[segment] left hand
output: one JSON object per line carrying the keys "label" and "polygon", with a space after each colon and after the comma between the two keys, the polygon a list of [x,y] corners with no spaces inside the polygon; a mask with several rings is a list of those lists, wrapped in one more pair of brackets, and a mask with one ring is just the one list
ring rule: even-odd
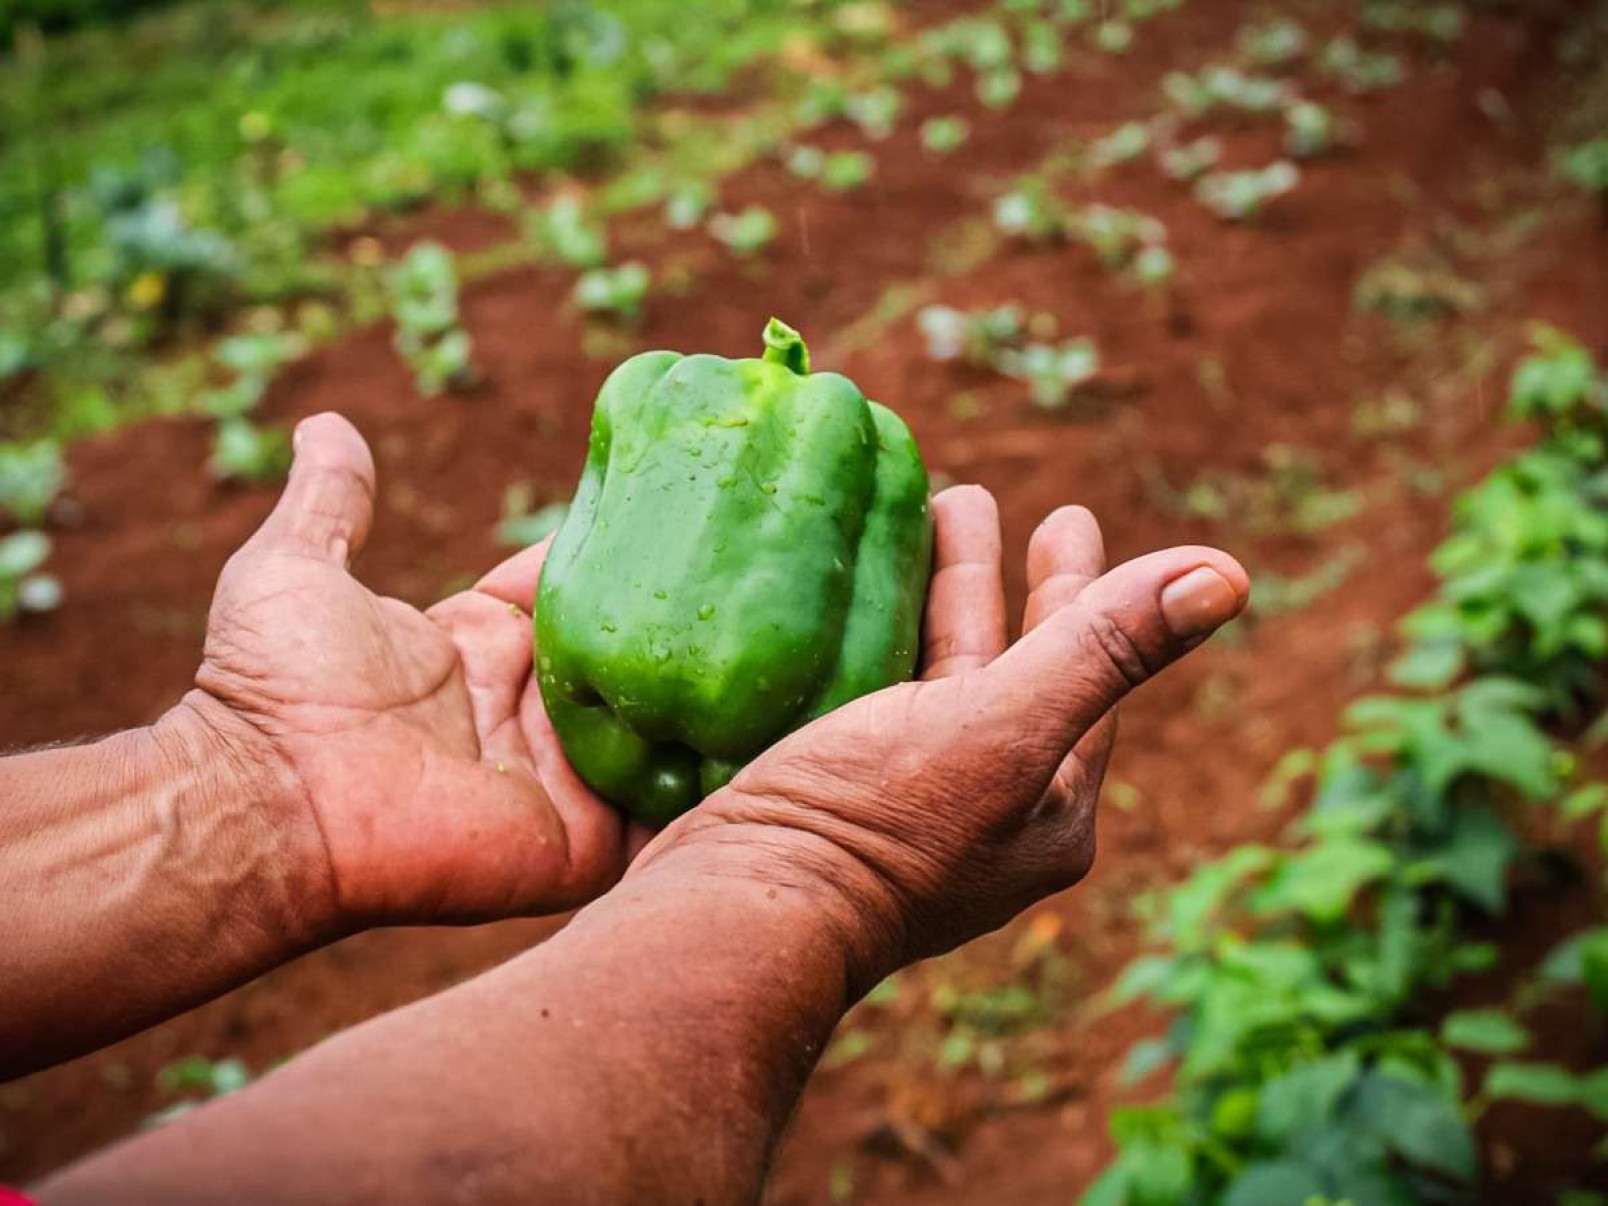
{"label": "left hand", "polygon": [[636,840],[621,817],[582,783],[563,756],[543,709],[532,671],[532,605],[545,546],[518,553],[475,585],[424,612],[367,590],[348,570],[371,528],[375,482],[374,462],[360,434],[343,418],[325,413],[300,424],[290,479],[273,514],[226,566],[213,599],[202,665],[186,704],[218,739],[220,762],[248,758],[288,786],[292,823],[311,823],[328,866],[302,879],[328,883],[328,899],[308,902],[310,929],[421,922],[469,922],[576,907],[599,894],[621,876]]}

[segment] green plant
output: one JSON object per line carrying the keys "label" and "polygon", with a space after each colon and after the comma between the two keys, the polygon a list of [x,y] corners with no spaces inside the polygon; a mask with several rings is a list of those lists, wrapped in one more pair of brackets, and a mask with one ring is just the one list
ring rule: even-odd
{"label": "green plant", "polygon": [[1028,383],[1033,403],[1042,408],[1054,410],[1063,408],[1098,379],[1101,369],[1100,355],[1092,340],[1080,338],[1057,345],[1031,344],[1019,350],[1006,348],[997,356],[997,366],[1002,373]]}
{"label": "green plant", "polygon": [[157,1088],[165,1094],[189,1094],[188,1098],[165,1108],[150,1116],[144,1124],[148,1127],[161,1126],[189,1112],[208,1100],[236,1092],[250,1084],[253,1078],[251,1072],[242,1060],[235,1058],[213,1060],[200,1056],[188,1056],[167,1064],[157,1074]]}
{"label": "green plant", "polygon": [[754,256],[775,240],[780,229],[773,213],[762,206],[750,205],[737,214],[718,214],[710,220],[709,229],[713,237],[739,256]]}
{"label": "green plant", "polygon": [[1360,15],[1362,28],[1389,33],[1412,33],[1441,42],[1455,42],[1465,30],[1465,16],[1459,3],[1426,3],[1403,0],[1365,0]]}
{"label": "green plant", "polygon": [[1608,136],[1577,145],[1564,152],[1560,160],[1560,171],[1564,178],[1582,189],[1599,194],[1608,200]]}
{"label": "green plant", "polygon": [[840,152],[827,157],[819,176],[821,188],[831,192],[846,192],[858,190],[869,181],[875,170],[875,161],[867,152]]}
{"label": "green plant", "polygon": [[1286,127],[1285,152],[1293,158],[1302,159],[1323,155],[1333,148],[1335,140],[1335,120],[1330,110],[1313,102],[1299,101],[1288,108],[1285,113]]}
{"label": "green plant", "polygon": [[971,132],[969,123],[961,116],[929,118],[921,127],[920,135],[923,146],[934,154],[945,155],[957,150],[968,141]]}
{"label": "green plant", "polygon": [[59,582],[51,575],[39,572],[51,554],[51,541],[44,533],[25,529],[0,538],[0,623],[10,623],[23,613],[45,613],[55,610],[60,604],[62,593]]}
{"label": "green plant", "polygon": [[1199,179],[1194,189],[1196,199],[1224,220],[1238,222],[1253,220],[1259,216],[1267,203],[1294,190],[1299,183],[1300,173],[1294,164],[1280,160],[1262,169],[1233,172],[1213,172]]}
{"label": "green plant", "polygon": [[903,107],[903,100],[896,88],[885,85],[867,92],[854,94],[847,97],[844,106],[844,114],[860,128],[866,137],[876,140],[884,139],[892,133]]}
{"label": "green plant", "polygon": [[1241,53],[1258,66],[1268,68],[1288,66],[1303,57],[1309,48],[1309,39],[1304,27],[1291,19],[1278,19],[1265,24],[1245,28],[1240,32],[1239,43]]}
{"label": "green plant", "polygon": [[1539,447],[1512,459],[1459,499],[1452,535],[1437,549],[1432,562],[1443,583],[1436,600],[1413,613],[1402,625],[1412,644],[1392,672],[1398,682],[1430,688],[1473,670],[1514,675],[1545,687],[1554,708],[1565,711],[1594,686],[1597,665],[1608,653],[1608,493],[1608,449],[1601,431],[1608,394],[1603,375],[1582,347],[1559,331],[1542,327],[1535,332],[1535,352],[1514,371],[1510,415],[1539,423],[1547,437]]}
{"label": "green plant", "polygon": [[59,443],[46,439],[28,443],[0,443],[0,510],[21,527],[34,527],[42,523],[66,483],[66,469]]}
{"label": "green plant", "polygon": [[1130,121],[1120,126],[1110,134],[1094,142],[1090,149],[1090,162],[1099,167],[1111,166],[1131,161],[1143,155],[1152,146],[1153,136],[1149,123],[1139,121]]}
{"label": "green plant", "polygon": [[983,311],[964,312],[947,306],[927,306],[917,314],[917,326],[926,343],[928,357],[938,361],[963,360],[977,367],[995,367],[1003,350],[1018,346],[1026,337],[1027,321],[1020,306],[1010,304]]}
{"label": "green plant", "polygon": [[668,195],[665,202],[665,217],[667,225],[674,231],[688,231],[698,227],[716,202],[716,191],[710,184],[699,182],[688,182],[675,187]]}
{"label": "green plant", "polygon": [[572,196],[556,200],[534,214],[529,224],[530,233],[545,252],[564,264],[579,269],[594,268],[606,263],[608,254],[607,234],[603,227],[589,219],[581,202]]}
{"label": "green plant", "polygon": [[451,253],[438,243],[416,243],[386,277],[391,312],[396,324],[395,345],[411,368],[421,394],[431,398],[448,389],[463,390],[475,382],[470,338],[460,325],[457,275]]}
{"label": "green plant", "polygon": [[1165,246],[1167,230],[1160,221],[1137,210],[1096,204],[1085,207],[1071,216],[1067,224],[1069,233],[1092,248],[1106,267],[1118,269],[1129,267],[1143,250]]}
{"label": "green plant", "polygon": [[1102,21],[1094,29],[1091,35],[1091,41],[1096,48],[1105,53],[1115,55],[1125,54],[1132,46],[1136,36],[1133,25],[1126,21],[1112,18]]}
{"label": "green plant", "polygon": [[1001,69],[987,72],[977,76],[976,91],[979,101],[991,109],[1004,109],[1014,103],[1020,93],[1022,85],[1021,76],[1014,70]]}
{"label": "green plant", "polygon": [[572,295],[575,302],[585,313],[608,315],[629,322],[636,322],[641,316],[645,300],[651,285],[651,275],[647,266],[634,260],[614,267],[594,268],[582,274],[576,282]]}
{"label": "green plant", "polygon": [[[1268,782],[1267,803],[1287,804],[1293,783],[1311,779],[1310,803],[1291,825],[1289,849],[1246,845],[1199,867],[1185,883],[1147,904],[1153,951],[1132,963],[1108,995],[1110,1004],[1146,998],[1180,1014],[1165,1036],[1130,1051],[1132,1079],[1173,1064],[1174,1088],[1167,1104],[1113,1115],[1119,1155],[1084,1203],[1277,1203],[1322,1198],[1429,1204],[1473,1201],[1479,1169],[1468,1120],[1493,1099],[1583,1107],[1608,1120],[1608,1075],[1508,1059],[1528,1048],[1529,1032],[1503,1009],[1453,1013],[1433,1032],[1410,1025],[1417,1001],[1466,972],[1490,969],[1496,951],[1463,937],[1468,917],[1507,909],[1509,871],[1523,849],[1508,812],[1547,805],[1572,820],[1608,811],[1608,786],[1578,780],[1580,763],[1548,733],[1548,722],[1602,687],[1596,668],[1608,651],[1601,599],[1580,594],[1608,583],[1603,557],[1602,468],[1602,374],[1567,336],[1541,329],[1536,353],[1515,373],[1512,410],[1542,425],[1542,445],[1518,454],[1460,500],[1453,535],[1434,557],[1441,597],[1406,623],[1421,630],[1396,677],[1428,694],[1371,696],[1348,709],[1345,734],[1321,753],[1292,752]],[[1608,1003],[1608,931],[1587,930],[1545,960],[1539,984],[1582,983]],[[1498,1057],[1469,1107],[1453,1048]],[[1538,600],[1563,601],[1558,609],[1530,610]]]}
{"label": "green plant", "polygon": [[209,468],[213,476],[222,481],[238,481],[257,484],[282,480],[288,472],[292,457],[289,435],[280,427],[261,427],[244,417],[229,417],[221,420],[216,428]]}
{"label": "green plant", "polygon": [[993,225],[1003,234],[1035,241],[1045,241],[1064,236],[1069,218],[1066,207],[1055,194],[1048,180],[1041,175],[1030,175],[1019,178],[1012,190],[996,198],[992,208]]}
{"label": "green plant", "polygon": [[1164,175],[1176,181],[1191,183],[1217,166],[1221,159],[1223,148],[1220,140],[1210,136],[1204,136],[1186,144],[1168,147],[1159,153],[1158,163]]}
{"label": "green plant", "polygon": [[295,333],[273,332],[233,336],[219,342],[213,349],[213,359],[230,377],[227,383],[202,390],[196,398],[198,409],[215,418],[239,417],[252,413],[263,398],[271,381],[282,366],[305,352],[307,342]]}
{"label": "green plant", "polygon": [[1355,40],[1348,37],[1339,37],[1328,42],[1319,56],[1318,66],[1322,72],[1338,79],[1353,93],[1364,93],[1377,91],[1399,85],[1405,79],[1405,67],[1400,57],[1389,53],[1365,51]]}
{"label": "green plant", "polygon": [[1206,69],[1193,76],[1182,72],[1169,73],[1162,81],[1163,94],[1186,119],[1199,119],[1221,107],[1252,114],[1270,114],[1280,112],[1291,102],[1292,94],[1288,85],[1281,80],[1246,74],[1233,67],[1215,66]]}
{"label": "green plant", "polygon": [[509,487],[504,496],[502,517],[496,528],[496,537],[499,543],[516,548],[525,548],[537,544],[555,532],[568,512],[568,502],[553,502],[533,510],[532,492],[529,483],[520,483]]}

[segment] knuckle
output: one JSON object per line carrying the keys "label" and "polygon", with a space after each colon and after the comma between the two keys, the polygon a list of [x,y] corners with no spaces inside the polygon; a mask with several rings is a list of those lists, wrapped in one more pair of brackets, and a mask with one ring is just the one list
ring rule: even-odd
{"label": "knuckle", "polygon": [[1155,669],[1145,652],[1123,624],[1113,616],[1101,614],[1093,617],[1085,628],[1084,638],[1087,651],[1120,679],[1121,686],[1126,690],[1137,688],[1152,676]]}

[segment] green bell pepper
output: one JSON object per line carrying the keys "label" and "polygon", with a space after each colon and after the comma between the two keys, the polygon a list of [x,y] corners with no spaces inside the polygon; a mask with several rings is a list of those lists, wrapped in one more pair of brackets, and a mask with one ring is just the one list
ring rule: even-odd
{"label": "green bell pepper", "polygon": [[604,798],[640,820],[661,824],[693,807],[779,738],[847,701],[912,677],[933,548],[928,475],[905,423],[839,374],[809,372],[808,352],[798,332],[772,319],[762,360],[656,352],[637,355],[614,370],[597,398],[583,478],[544,564],[535,611],[538,681],[563,751],[583,779]]}

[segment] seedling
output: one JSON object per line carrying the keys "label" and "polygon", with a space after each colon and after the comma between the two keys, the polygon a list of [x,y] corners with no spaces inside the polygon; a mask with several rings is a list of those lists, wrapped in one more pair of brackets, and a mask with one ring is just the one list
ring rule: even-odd
{"label": "seedling", "polygon": [[845,115],[858,126],[867,137],[876,140],[884,139],[892,133],[903,106],[903,101],[898,91],[890,86],[884,86],[868,92],[850,96],[845,103]]}
{"label": "seedling", "polygon": [[1206,173],[1214,169],[1221,160],[1223,149],[1221,141],[1215,137],[1204,136],[1186,144],[1167,148],[1158,155],[1158,164],[1163,174],[1173,180],[1185,183],[1192,183]]}
{"label": "seedling", "polygon": [[800,179],[814,180],[820,177],[825,167],[828,155],[821,148],[808,145],[796,145],[788,151],[785,161],[785,165],[789,173]]}
{"label": "seedling", "polygon": [[1046,409],[1061,409],[1098,377],[1101,366],[1099,352],[1091,340],[1082,337],[1059,345],[1033,344],[1019,351],[1006,350],[997,358],[1000,372],[1028,383],[1033,404]]}
{"label": "seedling", "polygon": [[775,240],[779,229],[777,221],[771,211],[758,205],[751,205],[738,214],[718,214],[710,220],[708,229],[714,237],[737,255],[746,257],[755,255]]}
{"label": "seedling", "polygon": [[223,419],[216,429],[209,468],[213,476],[221,481],[235,481],[259,484],[283,480],[291,465],[292,451],[288,434],[280,427],[259,427],[243,416]]}
{"label": "seedling", "polygon": [[715,202],[715,189],[703,182],[691,182],[676,187],[667,198],[665,204],[665,217],[667,225],[673,230],[686,231],[694,229],[703,222],[709,210]]}
{"label": "seedling", "polygon": [[1339,37],[1326,44],[1319,58],[1319,67],[1324,73],[1340,80],[1348,90],[1354,93],[1367,93],[1399,85],[1405,77],[1405,68],[1399,56],[1386,53],[1367,52],[1349,37]]}
{"label": "seedling", "polygon": [[240,335],[221,341],[214,351],[214,359],[233,376],[226,384],[204,390],[198,395],[197,404],[202,412],[217,418],[238,417],[251,413],[261,401],[274,377],[282,366],[305,352],[307,342],[296,333],[275,332],[256,335]]}
{"label": "seedling", "polygon": [[867,152],[839,152],[827,157],[820,173],[820,186],[830,192],[847,192],[857,190],[869,181],[875,170],[875,161]]}
{"label": "seedling", "polygon": [[1465,30],[1465,18],[1461,7],[1455,3],[1426,4],[1420,3],[1406,3],[1401,0],[1366,0],[1360,14],[1362,27],[1383,32],[1415,34],[1442,43],[1456,42]]}
{"label": "seedling", "polygon": [[1162,81],[1163,96],[1187,119],[1198,120],[1221,107],[1258,115],[1278,112],[1290,101],[1290,88],[1282,81],[1261,76],[1248,75],[1232,67],[1217,66],[1206,69],[1195,75],[1179,72],[1169,73]]}
{"label": "seedling", "polygon": [[929,358],[939,361],[963,360],[977,367],[996,367],[1003,351],[1016,347],[1025,338],[1027,326],[1021,307],[1011,304],[984,311],[967,312],[944,306],[928,306],[918,313],[917,326],[926,341]]}
{"label": "seedling", "polygon": [[51,575],[38,572],[51,555],[51,541],[43,532],[25,530],[0,538],[0,623],[10,623],[23,613],[46,613],[54,610],[61,604],[62,592],[58,580]]}
{"label": "seedling", "polygon": [[1299,169],[1292,163],[1280,160],[1262,169],[1237,172],[1215,172],[1200,179],[1194,189],[1196,199],[1224,220],[1238,222],[1250,221],[1258,218],[1267,203],[1294,190],[1300,179]]}
{"label": "seedling", "polygon": [[1096,26],[1092,35],[1092,42],[1097,49],[1104,53],[1115,55],[1125,54],[1132,47],[1135,37],[1134,27],[1126,21],[1115,19],[1107,19]]}
{"label": "seedling", "polygon": [[1280,19],[1265,25],[1250,27],[1242,31],[1239,41],[1240,51],[1256,65],[1265,68],[1276,68],[1290,65],[1306,54],[1310,42],[1302,25],[1287,19]]}
{"label": "seedling", "polygon": [[520,483],[508,488],[504,496],[503,515],[495,530],[498,542],[506,546],[521,548],[533,546],[556,531],[568,512],[569,504],[564,502],[554,502],[532,510],[532,491],[528,483]]}
{"label": "seedling", "polygon": [[1093,164],[1098,167],[1112,166],[1134,160],[1146,153],[1152,145],[1153,137],[1149,124],[1141,121],[1126,122],[1110,134],[1098,140],[1091,146],[1090,157]]}
{"label": "seedling", "polygon": [[1166,228],[1160,221],[1137,210],[1094,204],[1074,214],[1068,225],[1070,233],[1089,245],[1108,268],[1127,267],[1142,248],[1164,244],[1167,236]]}
{"label": "seedling", "polygon": [[531,233],[544,251],[565,265],[579,269],[595,268],[607,262],[608,251],[607,235],[603,227],[588,218],[580,201],[572,197],[564,197],[553,202],[535,215],[530,224]]}
{"label": "seedling", "polygon": [[6,513],[17,524],[24,527],[33,527],[41,524],[65,485],[66,471],[59,444],[55,441],[46,439],[27,444],[15,443],[0,444],[0,512]]}
{"label": "seedling", "polygon": [[1015,70],[1001,69],[988,72],[979,76],[976,83],[976,93],[980,102],[991,109],[999,110],[1009,107],[1019,96],[1022,85],[1021,77]]}
{"label": "seedling", "polygon": [[995,227],[1003,234],[1035,241],[1045,241],[1065,235],[1068,218],[1066,208],[1053,193],[1049,184],[1043,177],[1034,175],[1020,178],[1013,190],[997,198],[992,210]]}
{"label": "seedling", "polygon": [[572,296],[576,304],[586,313],[606,315],[628,322],[635,322],[640,318],[651,283],[651,274],[645,265],[635,260],[615,267],[596,268],[582,274],[576,283]]}
{"label": "seedling", "polygon": [[459,324],[458,285],[452,254],[439,244],[428,242],[416,244],[387,277],[391,308],[397,328],[394,344],[412,369],[421,394],[432,398],[447,389],[464,390],[474,383],[471,340]]}
{"label": "seedling", "polygon": [[1028,71],[1035,74],[1050,74],[1060,69],[1063,61],[1063,49],[1061,33],[1053,24],[1042,21],[1032,21],[1022,28],[1022,65]]}
{"label": "seedling", "polygon": [[970,136],[970,125],[963,117],[953,116],[932,118],[923,123],[920,134],[923,146],[933,154],[946,155],[953,152],[966,143]]}
{"label": "seedling", "polygon": [[1326,153],[1333,148],[1335,139],[1335,123],[1332,113],[1326,108],[1310,101],[1301,101],[1292,105],[1285,113],[1287,129],[1285,143],[1285,153],[1296,159],[1312,158]]}

